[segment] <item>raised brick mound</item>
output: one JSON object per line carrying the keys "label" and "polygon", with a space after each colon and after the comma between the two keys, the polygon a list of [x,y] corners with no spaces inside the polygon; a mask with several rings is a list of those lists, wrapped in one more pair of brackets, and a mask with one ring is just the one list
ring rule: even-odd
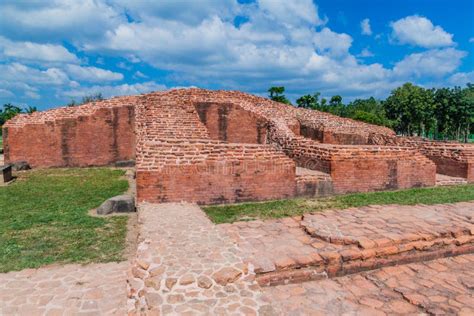
{"label": "raised brick mound", "polygon": [[[436,185],[436,172],[469,179],[473,178],[472,147],[457,145],[431,145],[397,137],[392,130],[316,111],[297,108],[245,93],[233,91],[214,91],[199,89],[179,89],[128,97],[120,97],[70,108],[65,107],[29,115],[20,115],[4,124],[5,162],[27,161],[32,167],[59,167],[108,165],[118,161],[136,159],[137,173],[138,202],[188,201],[202,203],[220,203],[285,198],[300,195],[311,196],[331,193],[361,192],[390,189],[430,186]],[[323,181],[313,177],[296,177],[295,166],[327,173],[330,178]]]}

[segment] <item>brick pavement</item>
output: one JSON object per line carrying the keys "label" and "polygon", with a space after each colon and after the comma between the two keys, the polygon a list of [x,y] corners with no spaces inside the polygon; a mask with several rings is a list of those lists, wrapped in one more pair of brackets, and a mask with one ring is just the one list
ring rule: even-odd
{"label": "brick pavement", "polygon": [[290,218],[263,221],[243,222],[217,225],[226,232],[238,243],[246,260],[254,264],[258,282],[262,285],[274,285],[289,281],[296,282],[321,278],[327,276],[338,276],[378,268],[385,266],[427,260],[464,253],[474,252],[474,201],[454,204],[402,206],[397,205],[375,206],[329,211]]}
{"label": "brick pavement", "polygon": [[51,266],[38,269],[30,269],[0,274],[0,315],[122,315],[126,314],[126,274],[128,262],[116,263],[94,264],[84,266],[75,264],[62,266]]}
{"label": "brick pavement", "polygon": [[264,299],[272,304],[276,314],[295,315],[409,315],[417,314],[444,315],[474,315],[474,272],[472,268],[474,264],[474,255],[470,254],[449,258],[445,258],[423,263],[415,263],[394,267],[388,267],[377,270],[330,279],[262,288],[265,294]]}

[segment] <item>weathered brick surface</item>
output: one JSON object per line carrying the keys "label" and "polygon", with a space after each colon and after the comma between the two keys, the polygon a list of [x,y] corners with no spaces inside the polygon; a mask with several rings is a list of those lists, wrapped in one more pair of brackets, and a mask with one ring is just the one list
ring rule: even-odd
{"label": "weathered brick surface", "polygon": [[241,222],[217,225],[232,237],[239,246],[248,261],[253,264],[260,285],[271,285],[312,280],[355,273],[361,271],[377,269],[381,267],[433,259],[474,252],[474,225],[472,218],[474,211],[474,202],[465,202],[456,204],[403,206],[397,205],[375,206],[320,212],[297,217],[263,221]]}
{"label": "weathered brick surface", "polygon": [[[397,137],[390,129],[339,117],[326,113],[293,107],[263,98],[235,91],[214,91],[199,89],[179,89],[130,97],[121,97],[71,108],[63,108],[16,117],[4,125],[5,159],[7,163],[25,160],[35,167],[107,165],[116,161],[133,159],[138,155],[137,167],[139,171],[138,184],[141,199],[153,201],[171,201],[184,200],[206,203],[283,198],[297,194],[307,195],[318,190],[316,181],[294,177],[294,164],[309,169],[321,171],[330,175],[332,183],[326,184],[336,193],[354,192],[427,186],[435,185],[435,168],[440,173],[474,180],[473,147],[456,144],[435,144]],[[237,171],[223,174],[219,170],[223,165],[225,169],[238,167]],[[197,173],[189,170],[201,167]]]}
{"label": "weathered brick surface", "polygon": [[294,197],[295,193],[295,165],[292,160],[269,146],[245,144],[230,144],[214,141],[196,141],[163,140],[163,141],[143,144],[137,158],[137,201],[164,202],[188,201],[204,204],[211,204]]}
{"label": "weathered brick surface", "polygon": [[5,157],[6,162],[26,161],[33,167],[53,167],[106,165],[116,161],[134,159],[135,154],[134,113],[134,106],[136,99],[132,97],[126,97],[88,104],[79,107],[61,108],[44,112],[39,112],[28,115],[20,115],[9,121],[4,125]]}
{"label": "weathered brick surface", "polygon": [[389,145],[397,145],[417,148],[420,152],[431,160],[436,164],[437,173],[455,177],[459,177],[467,179],[468,182],[474,182],[474,144],[463,144],[454,142],[430,141],[421,138],[413,137],[392,137],[383,135],[378,140],[378,144]]}

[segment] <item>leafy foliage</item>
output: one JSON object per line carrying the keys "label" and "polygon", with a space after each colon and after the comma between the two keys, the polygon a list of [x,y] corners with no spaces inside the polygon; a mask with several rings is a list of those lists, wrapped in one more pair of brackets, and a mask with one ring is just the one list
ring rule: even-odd
{"label": "leafy foliage", "polygon": [[286,97],[283,93],[284,93],[285,89],[284,87],[272,87],[268,90],[269,94],[269,98],[274,101],[286,104],[290,104],[291,106],[291,103]]}
{"label": "leafy foliage", "polygon": [[[341,96],[337,95],[330,97],[329,102],[324,98],[320,98],[321,94],[317,92],[301,96],[296,101],[297,107],[321,111],[377,125],[386,126],[394,129],[398,134],[410,136],[420,136],[438,139],[451,139],[468,141],[469,135],[474,133],[474,84],[469,84],[464,88],[458,87],[450,88],[428,89],[408,83],[407,83],[392,91],[389,97],[385,100],[378,100],[373,97],[366,99],[357,99],[345,105]],[[270,98],[280,100],[284,91],[284,87],[274,87],[269,90]]]}

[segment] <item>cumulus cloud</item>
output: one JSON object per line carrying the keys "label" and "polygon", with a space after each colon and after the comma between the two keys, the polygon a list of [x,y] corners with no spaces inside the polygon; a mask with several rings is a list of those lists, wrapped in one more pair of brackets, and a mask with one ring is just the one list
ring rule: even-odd
{"label": "cumulus cloud", "polygon": [[40,44],[27,41],[22,42],[16,41],[12,41],[0,35],[0,54],[8,58],[21,59],[31,61],[53,62],[62,63],[64,62],[73,63],[79,62],[79,59],[74,54],[69,52],[67,49],[60,45],[46,44]]}
{"label": "cumulus cloud", "polygon": [[456,73],[452,75],[448,78],[448,82],[453,85],[458,86],[463,86],[467,84],[468,83],[474,83],[474,71],[469,71],[471,72],[462,72]]}
{"label": "cumulus cloud", "polygon": [[[405,81],[427,76],[453,76],[465,52],[445,47],[453,44],[451,35],[425,18],[417,16],[408,17],[392,23],[393,37],[398,42],[426,47],[430,50],[409,55],[397,62],[393,68],[359,58],[374,56],[367,47],[356,55],[351,53],[353,38],[348,34],[337,32],[329,27],[312,0],[291,1],[275,0],[259,0],[249,3],[240,3],[236,0],[168,1],[155,1],[55,0],[51,2],[28,2],[8,1],[1,4],[0,36],[12,43],[30,43],[34,48],[41,47],[52,55],[51,50],[56,53],[55,60],[63,60],[59,65],[45,60],[41,63],[28,63],[26,57],[9,57],[8,63],[0,67],[7,75],[0,79],[0,88],[8,91],[42,95],[46,86],[53,87],[58,98],[79,98],[88,94],[101,92],[105,96],[140,93],[166,88],[157,82],[112,84],[125,78],[121,73],[105,69],[112,64],[122,69],[123,73],[129,73],[128,80],[150,80],[136,69],[150,66],[166,73],[166,79],[177,85],[199,85],[259,92],[265,91],[271,85],[283,85],[295,94],[307,93],[309,89],[318,89],[326,95],[335,94],[357,97],[372,95],[381,96]],[[63,46],[65,42],[74,46],[80,56],[86,56],[80,61],[69,59],[67,53],[74,55]],[[361,21],[362,34],[372,35],[369,18]],[[96,60],[99,68],[87,65],[87,59]],[[7,58],[0,48],[0,57]],[[13,88],[12,81],[20,84]]]}
{"label": "cumulus cloud", "polygon": [[468,53],[452,48],[446,48],[444,49],[436,49],[430,50],[420,53],[414,53],[407,56],[402,60],[396,64],[393,71],[398,76],[410,77],[411,76],[417,77],[428,76],[432,76],[439,77],[451,73],[459,67],[461,63],[461,59],[465,57]]}
{"label": "cumulus cloud", "polygon": [[123,75],[120,73],[112,72],[112,71],[95,67],[90,67],[75,65],[67,65],[65,70],[72,79],[80,81],[94,82],[113,81],[118,81],[123,79]]}
{"label": "cumulus cloud", "polygon": [[0,98],[11,97],[13,97],[14,96],[13,92],[6,89],[4,89],[0,88]]}
{"label": "cumulus cloud", "polygon": [[361,57],[372,57],[375,55],[367,48],[365,48],[356,56]]}
{"label": "cumulus cloud", "polygon": [[2,81],[21,82],[36,85],[75,85],[78,83],[71,81],[65,72],[58,68],[50,68],[43,70],[31,67],[25,65],[20,63],[15,62],[10,64],[0,64],[0,73],[2,74],[1,79]]}
{"label": "cumulus cloud", "polygon": [[445,31],[442,27],[433,25],[433,23],[428,19],[424,17],[416,15],[403,18],[391,23],[392,30],[392,37],[401,44],[407,44],[429,48],[434,48],[455,45],[452,39],[453,35]]}
{"label": "cumulus cloud", "polygon": [[47,42],[55,40],[61,41],[66,38],[76,43],[80,43],[82,39],[98,39],[103,35],[104,31],[115,27],[121,23],[126,22],[126,16],[104,1],[88,0],[52,0],[50,1],[9,1],[3,2],[1,6],[2,16],[0,20],[0,28],[4,34],[8,34],[9,39],[30,40],[33,36],[37,42]]}
{"label": "cumulus cloud", "polygon": [[361,34],[370,36],[371,35],[372,35],[371,25],[370,24],[370,20],[368,18],[364,18],[366,19],[362,20],[360,24],[361,28]]}
{"label": "cumulus cloud", "polygon": [[148,82],[132,84],[110,85],[97,85],[89,87],[80,87],[70,90],[63,91],[59,92],[59,96],[61,97],[80,98],[88,95],[100,93],[105,97],[119,96],[124,95],[135,95],[149,92],[154,91],[165,90],[167,86],[151,81]]}
{"label": "cumulus cloud", "polygon": [[352,38],[348,35],[344,33],[337,33],[332,31],[328,28],[324,28],[323,30],[314,34],[313,39],[314,44],[316,49],[320,52],[325,52],[331,55],[335,56],[339,56],[347,54],[350,47],[352,43]]}

